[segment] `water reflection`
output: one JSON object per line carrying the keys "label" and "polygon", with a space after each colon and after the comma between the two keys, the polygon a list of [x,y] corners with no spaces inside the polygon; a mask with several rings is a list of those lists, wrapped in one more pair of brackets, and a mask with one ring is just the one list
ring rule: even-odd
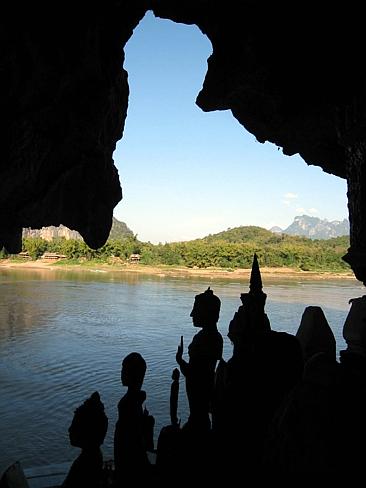
{"label": "water reflection", "polygon": [[45,326],[56,312],[55,307],[56,303],[50,303],[50,299],[44,286],[31,282],[13,281],[15,282],[2,283],[0,289],[1,293],[0,306],[0,340],[10,338],[14,338],[18,335],[29,331],[33,328]]}

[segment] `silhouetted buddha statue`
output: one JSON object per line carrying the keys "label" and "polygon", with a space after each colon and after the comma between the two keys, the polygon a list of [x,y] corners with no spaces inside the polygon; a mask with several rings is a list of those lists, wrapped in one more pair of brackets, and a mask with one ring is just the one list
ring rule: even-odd
{"label": "silhouetted buddha statue", "polygon": [[300,342],[305,362],[302,380],[297,384],[285,399],[277,411],[272,423],[266,443],[263,461],[265,469],[280,476],[298,474],[305,476],[317,474],[330,475],[334,474],[339,463],[338,420],[339,413],[340,375],[339,365],[336,360],[336,342],[332,331],[321,308],[313,305],[305,308],[296,336]]}
{"label": "silhouetted buddha statue", "polygon": [[[340,352],[340,363],[331,362],[329,353],[319,352],[306,361],[303,380],[291,393],[287,401],[277,415],[272,430],[265,459],[265,468],[272,470],[276,470],[280,476],[287,475],[293,479],[293,475],[301,475],[303,480],[313,480],[315,474],[318,480],[322,478],[331,483],[345,480],[348,485],[355,485],[364,474],[364,452],[362,448],[366,434],[366,296],[351,300],[351,307],[344,324],[343,335],[348,347]],[[323,337],[320,346],[322,350],[327,349]],[[328,351],[333,349],[333,341],[329,340]]]}
{"label": "silhouetted buddha statue", "polygon": [[212,290],[209,288],[203,293],[196,295],[191,314],[193,325],[202,329],[193,338],[188,348],[189,362],[183,360],[183,336],[177,350],[176,359],[185,378],[186,390],[190,412],[188,420],[181,429],[181,445],[183,473],[186,482],[199,481],[208,482],[208,477],[212,470],[212,454],[213,444],[211,438],[211,421],[210,416],[214,391],[216,365],[222,356],[223,348],[223,339],[217,328],[221,303],[219,298],[213,294]]}
{"label": "silhouetted buddha statue", "polygon": [[320,353],[326,354],[335,361],[336,359],[336,342],[332,331],[327,321],[323,311],[320,306],[307,306],[304,311],[301,320],[300,325],[297,331],[296,336],[300,343],[303,353],[304,361],[306,361],[315,354]]}
{"label": "silhouetted buddha statue", "polygon": [[69,431],[70,442],[72,446],[80,447],[82,451],[78,458],[74,461],[62,486],[66,488],[78,488],[82,487],[95,488],[100,488],[101,478],[102,480],[103,458],[100,447],[104,440],[108,426],[108,420],[98,392],[94,392],[81,406],[76,409]]}
{"label": "silhouetted buddha statue", "polygon": [[366,439],[366,321],[366,294],[364,296],[350,300],[351,306],[343,328],[343,335],[348,347],[340,352],[341,383],[342,387],[339,400],[338,444],[341,452],[342,470],[354,483],[364,472],[364,452],[361,447]]}
{"label": "silhouetted buddha statue", "polygon": [[241,295],[242,304],[230,322],[228,336],[233,344],[233,354],[226,365],[220,364],[219,368],[226,369],[218,375],[224,379],[224,385],[216,384],[219,391],[215,422],[215,435],[224,461],[235,479],[235,468],[239,471],[244,468],[253,473],[257,471],[262,455],[263,445],[270,423],[277,408],[288,393],[301,378],[303,367],[302,351],[298,340],[291,334],[271,330],[269,319],[264,310],[267,295],[262,291],[262,282],[257,258],[254,254],[249,292]]}
{"label": "silhouetted buddha statue", "polygon": [[189,363],[183,359],[183,337],[177,351],[176,359],[182,373],[185,377],[186,383],[186,391],[189,403],[190,413],[188,421],[184,428],[206,431],[210,431],[211,423],[209,416],[213,396],[216,364],[221,359],[223,350],[223,340],[221,335],[217,329],[217,324],[219,317],[221,304],[220,300],[209,287],[204,293],[196,295],[192,311],[190,315],[194,326],[203,329],[193,337],[191,344],[188,346]]}
{"label": "silhouetted buddha statue", "polygon": [[350,300],[351,307],[347,316],[343,329],[343,336],[347,344],[347,349],[341,352],[341,358],[350,355],[355,355],[353,357],[366,358],[366,295],[356,298]]}
{"label": "silhouetted buddha statue", "polygon": [[141,390],[146,370],[146,363],[142,356],[137,352],[133,352],[126,356],[122,362],[121,375],[121,381],[123,386],[127,386],[127,391],[118,404],[118,419],[115,426],[114,443],[114,456],[116,479],[117,485],[122,484],[125,480],[138,482],[144,480],[150,473],[150,463],[147,454],[147,450],[152,450],[151,441],[151,434],[146,435],[146,423],[147,419],[146,410],[144,414],[143,404],[146,398],[146,392]]}
{"label": "silhouetted buddha statue", "polygon": [[332,383],[336,374],[338,374],[338,365],[336,357],[336,342],[335,338],[322,309],[318,306],[308,306],[304,310],[296,336],[300,343],[303,353],[304,363],[304,368],[303,379],[306,384],[315,381],[320,384],[322,381],[325,385],[329,381]]}
{"label": "silhouetted buddha statue", "polygon": [[254,340],[258,337],[262,337],[264,333],[271,331],[269,320],[264,310],[267,296],[262,289],[262,281],[258,263],[257,255],[254,254],[251,273],[249,289],[249,293],[242,293],[240,298],[242,303],[235,314],[229,325],[228,336],[233,345],[233,357],[240,357],[248,349],[252,348]]}

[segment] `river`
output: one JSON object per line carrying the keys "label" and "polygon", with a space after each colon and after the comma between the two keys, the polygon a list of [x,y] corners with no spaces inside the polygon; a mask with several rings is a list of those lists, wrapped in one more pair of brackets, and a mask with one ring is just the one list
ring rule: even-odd
{"label": "river", "polygon": [[[163,425],[169,424],[169,396],[172,369],[176,367],[175,355],[180,336],[184,335],[185,359],[188,345],[196,331],[189,316],[195,295],[210,286],[222,301],[219,329],[224,338],[224,358],[231,357],[232,347],[226,335],[229,322],[240,304],[240,293],[248,291],[248,282],[201,278],[174,278],[115,272],[91,271],[12,270],[0,269],[0,473],[15,460],[20,460],[24,468],[71,461],[78,455],[79,449],[69,446],[68,429],[75,409],[96,390],[100,393],[109,421],[108,433],[102,448],[105,460],[113,457],[113,435],[118,402],[125,391],[120,382],[120,368],[123,357],[133,351],[140,352],[148,364],[143,388],[147,394],[146,406],[155,419],[155,439]],[[341,332],[349,308],[348,299],[364,294],[364,287],[355,280],[304,281],[280,279],[264,281],[264,290],[268,295],[266,309],[273,329],[296,333],[305,305],[318,305],[322,307],[336,338],[338,352],[346,347]],[[181,377],[179,405],[179,414],[183,423],[187,418],[187,405],[183,381]]]}

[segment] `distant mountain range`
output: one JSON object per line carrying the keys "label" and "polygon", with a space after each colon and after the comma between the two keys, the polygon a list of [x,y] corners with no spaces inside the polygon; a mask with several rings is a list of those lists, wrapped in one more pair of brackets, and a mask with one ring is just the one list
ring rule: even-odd
{"label": "distant mountain range", "polygon": [[[65,238],[66,240],[73,239],[82,240],[82,237],[77,231],[71,230],[63,225],[57,226],[42,227],[41,229],[23,228],[23,238],[32,237],[32,238],[39,237],[44,239],[48,241],[59,238]],[[109,239],[122,239],[134,235],[133,231],[123,222],[120,221],[113,217],[111,230],[110,232]]]}
{"label": "distant mountain range", "polygon": [[292,224],[285,229],[276,226],[270,229],[271,232],[292,235],[303,236],[312,239],[328,239],[345,235],[349,235],[349,223],[348,219],[330,221],[306,215],[296,216]]}
{"label": "distant mountain range", "polygon": [[[265,242],[270,241],[273,234],[283,234],[291,236],[301,236],[313,239],[327,239],[349,235],[349,223],[347,219],[340,221],[334,221],[322,220],[318,218],[305,215],[300,216],[296,216],[292,224],[284,230],[279,227],[273,227],[269,230],[255,226],[243,226],[227,230],[213,235],[209,235],[199,240],[210,242],[221,240],[229,242],[241,242],[252,241]],[[72,239],[83,239],[77,231],[71,230],[63,225],[57,227],[53,226],[45,227],[39,229],[23,228],[23,238],[32,237],[40,237],[48,241],[59,238]],[[123,239],[129,236],[134,236],[133,232],[125,223],[120,221],[113,217],[112,226],[109,239]]]}

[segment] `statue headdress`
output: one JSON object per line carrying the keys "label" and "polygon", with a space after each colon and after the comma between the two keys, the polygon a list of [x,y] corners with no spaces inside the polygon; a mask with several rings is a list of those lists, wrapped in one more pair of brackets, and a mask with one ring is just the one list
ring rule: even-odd
{"label": "statue headdress", "polygon": [[206,311],[208,316],[213,317],[216,322],[219,317],[221,302],[219,298],[213,292],[209,286],[204,292],[195,296],[195,300],[194,307],[198,306],[204,308]]}
{"label": "statue headdress", "polygon": [[250,292],[248,293],[256,294],[261,293],[263,288],[260,270],[259,267],[257,255],[258,254],[254,253],[250,281],[250,286],[249,284]]}
{"label": "statue headdress", "polygon": [[247,343],[255,334],[264,332],[270,330],[270,324],[267,316],[264,311],[264,308],[267,295],[263,292],[263,288],[257,255],[254,253],[248,293],[242,293],[240,297],[242,302],[242,306],[240,306],[229,325],[229,331],[228,336],[232,341],[238,343]]}
{"label": "statue headdress", "polygon": [[88,445],[100,445],[103,443],[108,427],[108,419],[105,413],[103,403],[101,402],[99,393],[96,390],[89,398],[85,400],[83,404],[76,408],[71,426],[69,430],[73,440],[69,439],[73,445],[84,448]]}
{"label": "statue headdress", "polygon": [[259,267],[257,255],[258,254],[254,253],[251,272],[249,288],[249,292],[241,294],[241,298],[243,305],[250,303],[256,303],[257,307],[261,307],[264,314],[264,308],[267,295],[263,292],[263,288],[260,270]]}

